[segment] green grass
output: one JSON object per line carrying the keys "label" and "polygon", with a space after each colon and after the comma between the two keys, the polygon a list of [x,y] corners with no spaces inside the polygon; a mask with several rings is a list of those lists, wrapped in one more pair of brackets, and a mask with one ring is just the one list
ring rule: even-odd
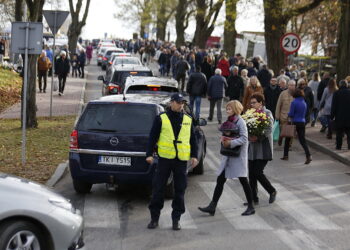
{"label": "green grass", "polygon": [[21,149],[22,131],[20,127],[20,120],[16,119],[0,119],[0,172],[8,173],[30,179],[41,183],[45,183],[49,179],[56,169],[57,165],[68,160],[70,134],[71,134],[76,116],[60,116],[62,117],[44,118],[38,118],[38,128],[27,130],[26,164],[25,168],[22,167],[21,160]]}
{"label": "green grass", "polygon": [[19,74],[10,70],[0,68],[0,112],[11,106],[19,101],[21,96],[22,79],[19,75]]}

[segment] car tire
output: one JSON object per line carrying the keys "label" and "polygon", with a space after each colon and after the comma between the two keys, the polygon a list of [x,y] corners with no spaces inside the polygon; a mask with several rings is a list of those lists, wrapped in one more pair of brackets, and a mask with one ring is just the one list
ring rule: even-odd
{"label": "car tire", "polygon": [[92,186],[92,185],[93,184],[89,183],[83,181],[73,180],[73,185],[76,192],[82,194],[90,193]]}
{"label": "car tire", "polygon": [[[22,249],[23,245],[29,240],[33,240],[31,244],[27,249],[37,250],[41,249],[45,249],[52,250],[52,248],[49,244],[47,239],[49,236],[44,233],[38,226],[31,222],[25,221],[20,221],[22,220],[16,221],[12,220],[7,222],[6,222],[0,226],[0,249],[9,249],[10,243],[13,249]],[[22,240],[21,244],[15,239],[19,236]]]}
{"label": "car tire", "polygon": [[97,66],[100,66],[102,64],[99,62],[98,61]]}

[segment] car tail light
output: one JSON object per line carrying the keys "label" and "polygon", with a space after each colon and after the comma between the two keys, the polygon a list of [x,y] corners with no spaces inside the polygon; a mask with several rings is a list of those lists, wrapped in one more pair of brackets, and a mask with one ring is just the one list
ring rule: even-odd
{"label": "car tail light", "polygon": [[118,85],[116,85],[112,84],[114,85],[110,85],[109,84],[108,89],[110,93],[115,94],[121,93],[121,87]]}
{"label": "car tail light", "polygon": [[112,61],[109,61],[109,64],[112,65]]}
{"label": "car tail light", "polygon": [[103,60],[106,61],[108,60],[107,57],[103,57]]}
{"label": "car tail light", "polygon": [[77,149],[79,148],[78,143],[78,132],[77,130],[73,130],[73,131],[70,136],[70,149]]}

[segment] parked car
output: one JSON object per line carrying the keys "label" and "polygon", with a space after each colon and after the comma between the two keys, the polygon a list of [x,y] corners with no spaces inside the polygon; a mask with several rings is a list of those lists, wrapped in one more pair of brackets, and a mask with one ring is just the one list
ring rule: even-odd
{"label": "parked car", "polygon": [[[124,95],[107,96],[94,101],[89,102],[79,119],[71,135],[70,144],[69,165],[75,191],[79,193],[89,193],[94,183],[122,184],[145,184],[151,186],[152,180],[157,163],[157,159],[151,166],[146,161],[146,151],[149,135],[155,116],[165,111],[170,100],[170,96],[166,95],[128,94]],[[188,170],[196,174],[203,174],[203,163],[206,152],[206,141],[204,133],[200,126],[206,125],[206,120],[201,119],[197,120],[193,120],[195,127],[195,133],[198,143],[198,155],[199,163],[197,167],[193,168],[188,163]],[[172,177],[168,179],[167,192],[170,197],[173,191],[172,185],[173,183]],[[191,114],[190,108],[186,105],[185,112]]]}
{"label": "parked car", "polygon": [[111,57],[112,53],[125,53],[124,49],[120,48],[110,48],[106,50],[102,57],[101,65],[102,69],[102,70],[106,70],[107,66],[108,63]]}
{"label": "parked car", "polygon": [[147,67],[139,65],[115,65],[117,66],[112,66],[111,70],[107,72],[106,77],[102,76],[98,76],[98,80],[101,80],[103,84],[102,85],[102,95],[119,94],[123,93],[125,81],[127,77],[131,75],[134,76],[153,76],[153,72]]}
{"label": "parked car", "polygon": [[[116,63],[115,65],[119,64],[123,64],[142,65],[141,61],[138,58],[134,57],[131,56],[131,53],[112,53],[112,54],[107,65],[106,74],[108,74],[108,70],[109,72],[111,68],[114,64],[113,63],[116,59]],[[116,58],[121,58],[119,59]]]}
{"label": "parked car", "polygon": [[84,249],[83,234],[83,219],[79,210],[76,210],[69,201],[60,195],[53,192],[44,186],[31,181],[6,174],[0,172],[0,198],[1,202],[0,209],[0,250],[18,249],[37,250],[63,250]]}
{"label": "parked car", "polygon": [[175,92],[179,92],[178,89],[178,84],[177,80],[164,78],[154,77],[132,76],[128,76],[125,82],[124,92],[125,94],[130,93],[138,93],[157,94],[161,94],[165,95],[168,94],[172,94]]}
{"label": "parked car", "polygon": [[116,48],[114,44],[104,44],[104,45],[100,47],[97,51],[97,65],[99,66],[101,65],[104,53],[109,49],[114,48]]}

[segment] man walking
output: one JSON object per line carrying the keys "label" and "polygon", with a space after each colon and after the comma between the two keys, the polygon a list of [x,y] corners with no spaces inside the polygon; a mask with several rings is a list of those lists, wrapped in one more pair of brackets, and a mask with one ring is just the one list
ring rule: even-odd
{"label": "man walking", "polygon": [[[46,93],[47,81],[47,73],[48,71],[51,67],[51,63],[50,59],[46,56],[46,53],[44,49],[38,59],[37,64],[38,71],[39,89],[40,93],[44,92],[45,93]],[[42,79],[44,82],[44,86],[42,86]]]}
{"label": "man walking", "polygon": [[191,68],[190,67],[188,63],[184,58],[184,56],[180,56],[180,60],[177,62],[176,67],[176,80],[178,81],[179,85],[179,90],[183,91],[185,86],[185,82],[186,76],[187,71]]}
{"label": "man walking", "polygon": [[270,82],[270,85],[264,89],[265,104],[266,108],[272,112],[274,119],[275,117],[275,112],[278,99],[282,91],[280,87],[277,84],[277,80],[276,78],[272,78]]}
{"label": "man walking", "polygon": [[199,65],[196,65],[196,72],[192,73],[189,78],[187,85],[187,93],[189,94],[190,98],[190,106],[193,113],[194,111],[194,103],[196,109],[195,114],[195,118],[198,119],[200,118],[200,112],[201,98],[206,96],[207,89],[207,81],[206,77],[202,72],[201,74],[201,69]]}
{"label": "man walking", "polygon": [[207,91],[209,102],[210,100],[210,107],[208,121],[212,121],[213,117],[214,109],[216,103],[217,107],[217,115],[218,123],[221,124],[222,118],[222,114],[221,110],[222,104],[222,100],[224,96],[224,91],[227,87],[227,83],[225,78],[221,75],[222,71],[218,67],[215,71],[215,75],[210,78],[208,85],[208,93]]}
{"label": "man walking", "polygon": [[238,75],[239,71],[239,68],[236,66],[235,65],[232,69],[232,73],[230,75],[227,80],[227,84],[228,86],[225,94],[231,99],[229,100],[236,100],[241,101],[243,96],[244,88],[244,82],[242,77]]}
{"label": "man walking", "polygon": [[151,130],[147,149],[146,158],[147,163],[154,164],[153,152],[157,144],[158,146],[157,152],[159,157],[158,163],[153,182],[152,198],[149,207],[151,215],[151,221],[147,226],[150,230],[158,227],[160,212],[164,204],[164,189],[171,173],[173,173],[174,187],[175,193],[172,204],[172,230],[178,230],[182,229],[179,223],[181,215],[185,212],[184,196],[187,185],[187,161],[191,160],[191,164],[194,168],[198,164],[197,155],[197,144],[194,132],[194,128],[191,117],[183,113],[184,101],[182,94],[176,93],[171,96],[170,109],[156,117]]}
{"label": "man walking", "polygon": [[70,64],[65,51],[61,51],[60,56],[59,60],[58,58],[55,64],[55,73],[58,77],[59,83],[59,96],[63,95],[64,90],[67,76],[69,74],[70,70]]}

